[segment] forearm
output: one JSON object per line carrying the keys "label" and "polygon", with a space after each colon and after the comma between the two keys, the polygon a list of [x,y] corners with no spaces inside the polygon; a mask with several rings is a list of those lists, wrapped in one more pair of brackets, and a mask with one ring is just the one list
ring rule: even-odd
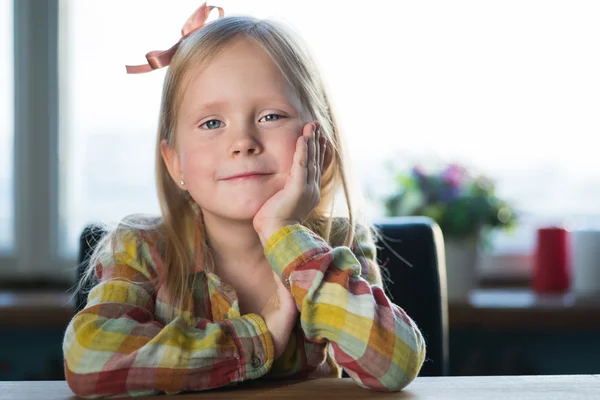
{"label": "forearm", "polygon": [[272,267],[289,286],[301,314],[301,324],[307,339],[317,342],[330,342],[330,354],[360,385],[381,390],[400,390],[418,374],[425,356],[425,347],[422,335],[414,323],[401,308],[395,305],[388,299],[380,286],[370,284],[361,277],[361,265],[355,254],[347,247],[332,248],[320,238],[305,228],[298,226],[288,226],[275,233],[269,240],[265,251]]}
{"label": "forearm", "polygon": [[164,326],[153,319],[152,313],[140,306],[108,302],[93,305],[83,310],[72,320],[67,329],[63,344],[66,378],[74,393],[84,396],[102,396],[137,393],[144,394],[148,391],[174,393],[186,390],[203,390],[259,377],[269,372],[273,359],[273,348],[270,335],[262,318],[257,315],[251,314],[217,323],[203,320],[195,327],[188,327],[180,317]]}

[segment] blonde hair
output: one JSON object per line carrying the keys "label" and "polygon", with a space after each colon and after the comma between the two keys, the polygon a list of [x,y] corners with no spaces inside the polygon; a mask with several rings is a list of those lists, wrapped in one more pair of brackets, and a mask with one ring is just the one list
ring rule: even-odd
{"label": "blonde hair", "polygon": [[[158,278],[162,281],[168,294],[167,302],[182,311],[189,300],[190,268],[199,261],[208,270],[213,269],[212,260],[201,220],[196,221],[196,214],[190,204],[189,194],[179,188],[170,175],[161,154],[161,143],[164,139],[169,147],[174,147],[176,139],[176,123],[183,90],[189,71],[206,65],[235,39],[242,37],[256,42],[269,54],[276,65],[298,95],[303,105],[313,119],[319,121],[321,134],[328,139],[332,153],[331,162],[322,173],[321,202],[303,224],[329,242],[333,234],[338,237],[345,233],[344,245],[351,247],[355,232],[355,221],[339,129],[326,88],[320,77],[315,64],[300,40],[291,30],[275,21],[258,19],[244,16],[233,16],[215,20],[185,39],[171,61],[164,82],[156,143],[156,183],[162,218],[160,223],[140,224],[130,220],[125,225],[154,231],[160,238],[164,269]],[[335,195],[340,188],[344,193],[348,224],[332,224]],[[90,272],[100,259],[102,248],[107,249],[115,230],[100,242],[89,262]],[[342,229],[346,232],[332,232],[332,229]]]}

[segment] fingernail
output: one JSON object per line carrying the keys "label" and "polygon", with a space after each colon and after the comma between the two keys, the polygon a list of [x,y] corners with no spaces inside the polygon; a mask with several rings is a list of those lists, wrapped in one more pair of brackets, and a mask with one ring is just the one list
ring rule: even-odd
{"label": "fingernail", "polygon": [[317,133],[315,132],[319,129],[320,125],[318,122],[313,122],[313,133]]}

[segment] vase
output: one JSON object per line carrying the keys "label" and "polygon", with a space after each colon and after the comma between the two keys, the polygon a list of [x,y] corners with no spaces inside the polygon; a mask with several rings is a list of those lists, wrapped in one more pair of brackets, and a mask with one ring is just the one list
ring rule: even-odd
{"label": "vase", "polygon": [[478,253],[478,244],[476,240],[464,240],[449,238],[445,240],[446,271],[448,300],[452,302],[467,302],[471,291],[476,288],[476,265]]}

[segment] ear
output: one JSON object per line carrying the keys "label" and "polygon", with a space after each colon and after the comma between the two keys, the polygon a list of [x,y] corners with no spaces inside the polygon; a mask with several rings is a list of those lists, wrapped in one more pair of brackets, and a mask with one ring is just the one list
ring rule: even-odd
{"label": "ear", "polygon": [[163,139],[160,146],[161,155],[171,177],[177,186],[183,189],[186,185],[180,185],[180,181],[183,180],[183,174],[181,168],[181,164],[179,155],[175,149],[168,145],[167,141]]}

